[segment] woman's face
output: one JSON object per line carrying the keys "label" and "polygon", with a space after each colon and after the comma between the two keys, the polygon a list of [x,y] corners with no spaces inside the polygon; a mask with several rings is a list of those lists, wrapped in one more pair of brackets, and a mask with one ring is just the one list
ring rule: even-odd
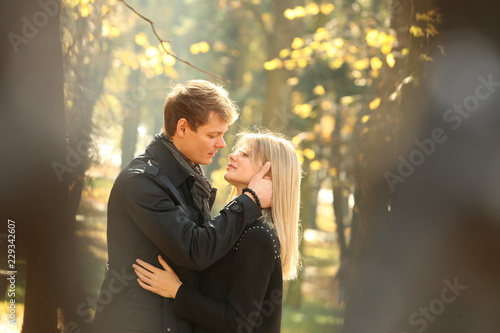
{"label": "woman's face", "polygon": [[255,167],[251,161],[250,156],[251,152],[248,147],[244,147],[229,155],[229,162],[227,166],[227,171],[224,176],[225,180],[231,184],[239,189],[241,189],[248,186],[249,182],[258,171]]}

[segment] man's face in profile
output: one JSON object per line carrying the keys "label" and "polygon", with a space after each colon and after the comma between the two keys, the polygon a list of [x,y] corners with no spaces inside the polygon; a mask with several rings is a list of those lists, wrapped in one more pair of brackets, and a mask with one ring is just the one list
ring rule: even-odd
{"label": "man's face in profile", "polygon": [[227,132],[229,124],[218,116],[215,112],[210,112],[207,124],[198,127],[196,131],[193,131],[187,124],[182,140],[177,148],[184,154],[189,161],[196,164],[207,165],[211,163],[213,158],[220,148],[225,148],[226,144],[224,140],[223,135]]}

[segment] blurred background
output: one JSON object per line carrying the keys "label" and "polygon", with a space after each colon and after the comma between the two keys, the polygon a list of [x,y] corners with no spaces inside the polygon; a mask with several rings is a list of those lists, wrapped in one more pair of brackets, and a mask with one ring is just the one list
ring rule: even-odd
{"label": "blurred background", "polygon": [[[496,295],[498,240],[498,117],[495,109],[500,78],[495,1],[483,0],[479,5],[465,2],[394,0],[212,0],[129,0],[125,2],[116,0],[3,0],[0,6],[0,33],[4,37],[0,47],[1,163],[1,232],[0,332],[84,332],[92,317],[106,262],[106,209],[109,192],[117,173],[161,130],[164,99],[171,84],[204,78],[224,85],[240,108],[240,117],[226,136],[227,146],[204,171],[220,192],[213,212],[223,208],[227,190],[222,177],[235,132],[260,126],[283,133],[294,142],[304,166],[301,219],[303,231],[304,268],[297,279],[285,285],[283,332],[342,332],[363,332],[477,331],[493,332],[499,328],[493,314],[498,305]],[[15,321],[11,321],[7,258],[8,219],[15,221],[16,247]],[[442,288],[456,292],[457,302],[444,302]],[[482,321],[472,309],[482,303]]]}

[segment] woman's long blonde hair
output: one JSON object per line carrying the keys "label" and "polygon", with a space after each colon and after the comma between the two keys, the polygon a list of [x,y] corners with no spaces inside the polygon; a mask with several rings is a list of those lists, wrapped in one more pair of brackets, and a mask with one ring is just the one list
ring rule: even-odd
{"label": "woman's long blonde hair", "polygon": [[[266,161],[271,161],[271,169],[269,174],[272,178],[272,188],[273,192],[272,203],[272,208],[264,211],[263,218],[273,225],[279,239],[283,274],[285,280],[295,279],[300,268],[301,260],[299,249],[300,238],[299,234],[300,226],[299,218],[300,204],[300,190],[302,170],[295,148],[291,142],[278,133],[261,130],[257,133],[249,132],[238,133],[234,151],[242,149],[248,151],[252,163],[259,169]],[[229,198],[234,198],[237,194],[237,189],[233,186]]]}

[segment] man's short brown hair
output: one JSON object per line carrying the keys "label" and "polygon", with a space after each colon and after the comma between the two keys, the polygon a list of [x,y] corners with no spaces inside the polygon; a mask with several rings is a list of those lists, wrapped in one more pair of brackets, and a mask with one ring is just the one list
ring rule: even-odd
{"label": "man's short brown hair", "polygon": [[209,115],[211,111],[215,112],[220,118],[230,124],[231,124],[238,118],[237,107],[234,102],[229,99],[228,93],[223,87],[204,80],[192,80],[183,85],[179,84],[175,85],[167,96],[164,108],[164,120],[163,131],[169,138],[173,137],[176,131],[177,124],[180,119],[185,118],[190,128],[196,132],[197,128],[208,123]]}

